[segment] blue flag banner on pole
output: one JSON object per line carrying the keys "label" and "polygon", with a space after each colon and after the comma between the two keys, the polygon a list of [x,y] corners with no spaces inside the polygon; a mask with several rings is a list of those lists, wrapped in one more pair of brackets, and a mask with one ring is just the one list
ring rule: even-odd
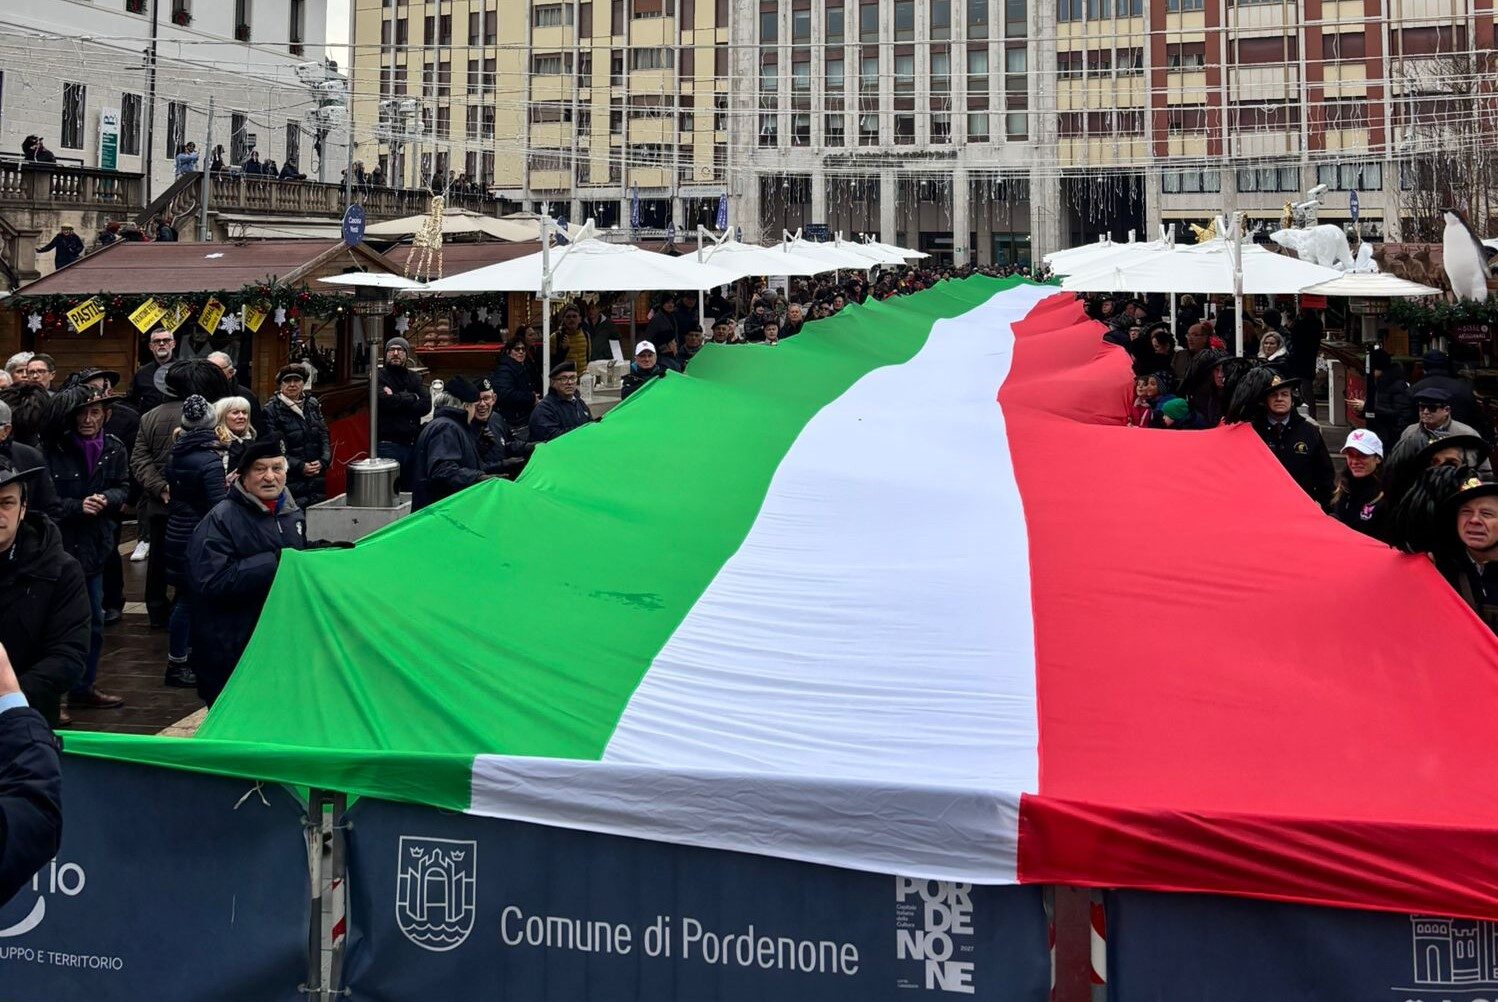
{"label": "blue flag banner on pole", "polygon": [[555,224],[553,235],[555,243],[559,245],[565,245],[570,243],[568,232],[569,222],[566,215],[561,215],[554,220]]}
{"label": "blue flag banner on pole", "polygon": [[629,217],[631,229],[638,229],[640,225],[641,214],[640,213],[640,202],[637,188],[631,187],[630,215]]}
{"label": "blue flag banner on pole", "polygon": [[718,201],[714,228],[720,231],[727,229],[728,223],[728,196],[726,192],[721,194]]}
{"label": "blue flag banner on pole", "polygon": [[1498,997],[1498,922],[1358,911],[1199,895],[1118,892],[1107,895],[1107,979],[1111,1002],[1152,1002],[1174,999],[1244,1002],[1469,1002]]}
{"label": "blue flag banner on pole", "polygon": [[297,987],[306,981],[310,900],[306,843],[301,819],[305,809],[279,786],[256,791],[253,783],[66,755],[63,839],[59,855],[0,911],[0,999],[11,1000],[69,999],[90,1002],[173,1002],[208,999],[302,1000]]}
{"label": "blue flag banner on pole", "polygon": [[897,1002],[975,997],[991,1002],[1046,1002],[1049,986],[1047,925],[1040,888],[912,880],[724,851],[709,850],[442,812],[422,807],[361,799],[350,811],[347,985],[354,999],[408,1002],[445,998],[499,1002]]}

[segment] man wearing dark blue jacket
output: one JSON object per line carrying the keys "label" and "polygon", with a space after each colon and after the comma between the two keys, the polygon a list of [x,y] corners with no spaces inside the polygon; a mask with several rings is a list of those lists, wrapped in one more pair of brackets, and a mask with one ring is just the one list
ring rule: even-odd
{"label": "man wearing dark blue jacket", "polygon": [[194,531],[187,547],[187,571],[192,603],[191,626],[193,662],[200,696],[209,707],[221,692],[250,639],[274,579],[282,549],[306,549],[305,515],[287,488],[287,461],[277,440],[260,440],[245,448],[236,466],[236,478],[224,500],[215,505]]}
{"label": "man wearing dark blue jacket", "polygon": [[0,645],[0,907],[7,903],[58,850],[62,827],[60,763],[56,741],[41,714],[29,707],[4,647]]}
{"label": "man wearing dark blue jacket", "polygon": [[464,377],[458,376],[448,381],[441,390],[433,394],[434,414],[416,439],[412,462],[413,487],[412,494],[412,510],[416,511],[491,477],[483,470],[476,436],[470,427],[477,409],[480,390]]}

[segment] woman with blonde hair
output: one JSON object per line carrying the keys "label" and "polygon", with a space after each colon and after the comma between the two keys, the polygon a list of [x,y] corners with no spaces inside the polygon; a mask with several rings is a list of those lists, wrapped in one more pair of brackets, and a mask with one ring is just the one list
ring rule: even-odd
{"label": "woman with blonde hair", "polygon": [[214,406],[215,418],[214,432],[224,451],[223,455],[226,472],[234,468],[241,453],[257,436],[257,432],[250,422],[251,405],[245,397],[231,396],[220,399]]}

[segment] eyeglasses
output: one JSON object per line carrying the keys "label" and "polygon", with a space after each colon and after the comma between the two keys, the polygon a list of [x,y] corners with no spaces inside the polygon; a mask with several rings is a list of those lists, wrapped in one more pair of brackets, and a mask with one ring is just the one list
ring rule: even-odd
{"label": "eyeglasses", "polygon": [[171,337],[165,338],[152,338],[150,342],[151,345],[164,345],[171,344],[175,339]]}
{"label": "eyeglasses", "polygon": [[1450,405],[1435,403],[1417,403],[1418,411],[1438,411],[1446,408]]}

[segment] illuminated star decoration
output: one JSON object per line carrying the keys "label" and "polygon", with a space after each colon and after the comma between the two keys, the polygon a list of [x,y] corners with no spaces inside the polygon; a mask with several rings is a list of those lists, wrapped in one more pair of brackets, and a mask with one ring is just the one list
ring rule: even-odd
{"label": "illuminated star decoration", "polygon": [[279,326],[284,325],[286,321],[286,311],[284,307],[276,307],[274,314],[274,323]]}
{"label": "illuminated star decoration", "polygon": [[32,332],[38,332],[42,326],[43,320],[42,314],[38,312],[32,312],[27,319],[27,323],[28,329]]}
{"label": "illuminated star decoration", "polygon": [[410,321],[408,315],[402,314],[396,318],[394,325],[395,331],[400,334],[404,334],[409,329]]}
{"label": "illuminated star decoration", "polygon": [[220,329],[227,333],[233,334],[239,330],[241,326],[241,322],[237,314],[231,313],[226,313],[220,322]]}

